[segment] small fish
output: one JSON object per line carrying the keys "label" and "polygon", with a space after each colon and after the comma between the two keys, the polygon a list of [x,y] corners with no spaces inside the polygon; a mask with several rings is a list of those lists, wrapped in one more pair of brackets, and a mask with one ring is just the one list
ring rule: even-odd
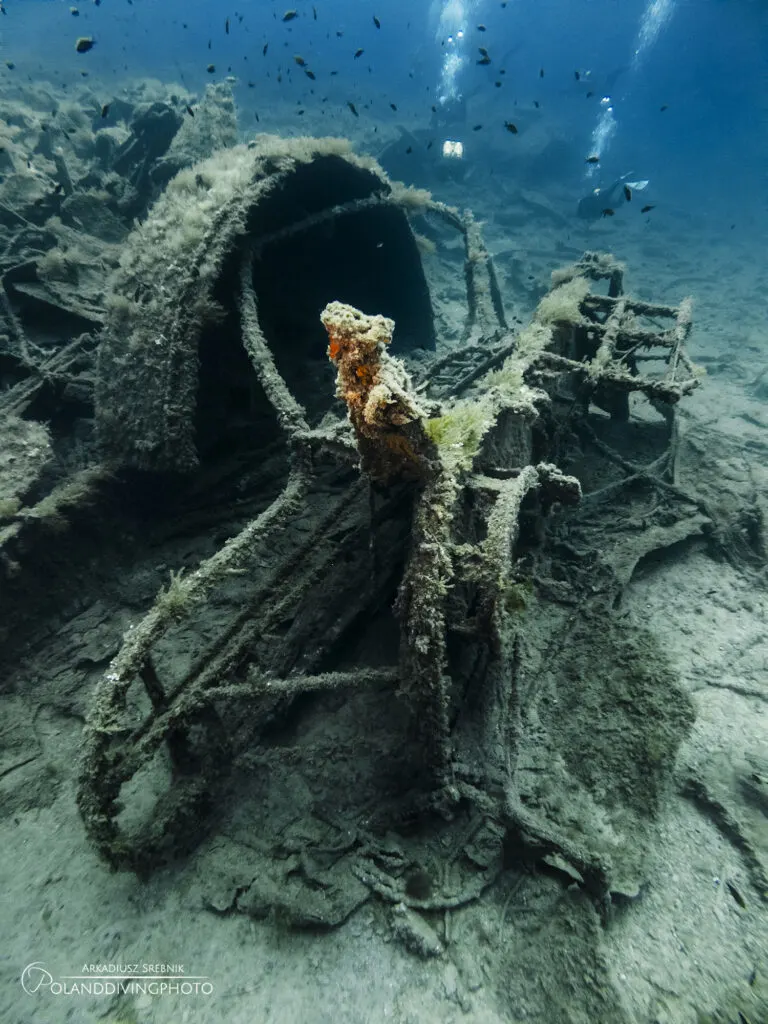
{"label": "small fish", "polygon": [[300,55],[294,55],[293,59],[296,64],[302,68],[306,67],[306,60]]}
{"label": "small fish", "polygon": [[91,37],[80,37],[76,40],[75,47],[77,53],[85,53],[91,50],[95,44],[95,40]]}
{"label": "small fish", "polygon": [[600,157],[596,154],[592,154],[585,159],[586,163],[594,165],[600,163]]}
{"label": "small fish", "polygon": [[380,29],[381,25],[380,20],[376,15],[373,15],[373,20],[374,24],[377,29]]}
{"label": "small fish", "polygon": [[283,15],[281,20],[285,23],[293,20],[298,16],[298,12],[294,9],[290,9],[285,11]]}
{"label": "small fish", "polygon": [[430,150],[434,144],[434,139],[429,141],[426,147],[427,150]]}
{"label": "small fish", "polygon": [[258,113],[259,112],[254,111],[254,117],[257,122],[261,121],[260,120]]}
{"label": "small fish", "polygon": [[393,111],[397,112],[398,109],[396,104],[394,103],[390,103],[389,105]]}
{"label": "small fish", "polygon": [[405,151],[406,155],[410,155],[412,152],[413,151],[412,146],[408,146]]}
{"label": "small fish", "polygon": [[80,13],[78,8],[73,6],[69,8],[70,14],[73,16],[78,17]]}
{"label": "small fish", "polygon": [[477,30],[483,32],[487,31],[486,30],[486,26],[483,24],[478,24],[477,26]]}
{"label": "small fish", "polygon": [[539,75],[539,77],[543,79],[545,74],[544,69],[542,68],[540,68]]}
{"label": "small fish", "polygon": [[269,44],[265,43],[262,50],[262,56],[266,56],[268,49]]}
{"label": "small fish", "polygon": [[604,208],[601,212],[601,217],[612,217],[615,215],[615,211],[611,208]]}
{"label": "small fish", "polygon": [[649,212],[655,208],[655,204],[647,204],[641,208],[641,214],[644,214]]}
{"label": "small fish", "polygon": [[504,126],[507,131],[513,134],[518,134],[518,129],[514,123],[508,121],[504,121]]}
{"label": "small fish", "polygon": [[101,118],[103,119],[107,117],[109,113],[110,107],[110,103],[105,103],[101,108]]}
{"label": "small fish", "polygon": [[336,33],[335,32],[337,38],[342,38],[343,36],[343,31],[337,30]]}
{"label": "small fish", "polygon": [[488,57],[490,55],[489,54],[488,50],[484,47],[479,47],[478,50],[480,54],[484,57]]}
{"label": "small fish", "polygon": [[347,105],[350,110],[355,117],[359,117],[359,114],[356,108],[354,103],[350,101],[347,101]]}
{"label": "small fish", "polygon": [[625,184],[623,187],[623,193],[627,202],[631,201],[632,197],[632,192],[629,186]]}
{"label": "small fish", "polygon": [[594,92],[592,91],[588,91],[586,94],[586,98],[588,98],[588,99],[594,96]]}
{"label": "small fish", "polygon": [[313,15],[313,20],[317,21],[317,11],[315,6],[313,5],[312,9]]}
{"label": "small fish", "polygon": [[207,73],[211,74],[215,73],[216,69],[215,64],[211,63],[207,65],[206,69]]}
{"label": "small fish", "polygon": [[540,108],[540,104],[539,101],[535,100],[533,102],[535,108],[538,109]]}
{"label": "small fish", "polygon": [[230,20],[228,16],[225,21],[225,34],[229,35],[230,31]]}
{"label": "small fish", "polygon": [[668,108],[668,104],[665,104],[660,107],[660,112],[663,112],[667,110]]}
{"label": "small fish", "polygon": [[15,68],[15,64],[12,60],[7,60],[6,62],[5,60],[5,65],[9,70],[13,70]]}
{"label": "small fish", "polygon": [[479,59],[476,62],[477,65],[486,66],[491,64],[491,58],[488,56],[484,56]]}
{"label": "small fish", "polygon": [[355,51],[354,55],[354,59],[358,59],[364,52],[364,48],[359,48]]}
{"label": "small fish", "polygon": [[502,84],[502,82],[497,80],[497,81],[494,82],[494,86],[497,88],[501,88]]}
{"label": "small fish", "polygon": [[480,130],[484,127],[483,126],[482,124],[477,124],[473,126],[472,130],[476,132]]}
{"label": "small fish", "polygon": [[576,81],[580,81],[581,77],[581,73],[577,70],[575,71],[574,72],[574,76]]}
{"label": "small fish", "polygon": [[304,71],[305,75],[311,80],[316,80],[316,76],[314,72],[307,68],[305,68]]}
{"label": "small fish", "polygon": [[195,115],[193,108],[190,105],[186,104],[185,106],[186,112],[190,115],[188,116],[194,117]]}

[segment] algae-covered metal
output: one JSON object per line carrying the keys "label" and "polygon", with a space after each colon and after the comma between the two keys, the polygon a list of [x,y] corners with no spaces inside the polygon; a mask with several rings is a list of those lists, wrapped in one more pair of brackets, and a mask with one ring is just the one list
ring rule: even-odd
{"label": "algae-covered metal", "polygon": [[[112,285],[108,322],[101,342],[97,391],[97,426],[103,454],[110,463],[159,470],[189,470],[196,465],[215,415],[206,415],[212,404],[222,405],[239,384],[232,379],[248,374],[247,362],[238,363],[239,330],[229,331],[227,315],[233,306],[242,254],[251,251],[257,319],[285,378],[302,361],[325,358],[319,313],[328,301],[341,298],[392,316],[400,325],[396,348],[435,348],[431,302],[419,252],[404,209],[429,202],[429,195],[393,186],[373,160],[353,156],[344,140],[277,139],[266,136],[256,143],[225,150],[174,178],[147,218],[128,240]],[[312,409],[314,390],[296,396]],[[216,390],[216,402],[206,401],[205,388]]]}

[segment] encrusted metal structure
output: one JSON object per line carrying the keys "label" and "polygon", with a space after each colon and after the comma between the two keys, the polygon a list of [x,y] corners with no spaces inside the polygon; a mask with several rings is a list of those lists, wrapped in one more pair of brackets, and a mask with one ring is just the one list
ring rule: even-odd
{"label": "encrusted metal structure", "polygon": [[[141,231],[117,281],[116,313],[102,349],[98,416],[108,458],[153,470],[191,469],[207,443],[194,400],[202,359],[195,359],[207,323],[223,324],[244,354],[260,402],[273,410],[268,450],[278,463],[276,492],[256,518],[196,570],[173,578],[147,615],[132,626],[97,689],[85,734],[78,803],[92,842],[113,866],[144,872],[199,840],[203,815],[214,811],[232,765],[254,756],[261,735],[304,694],[391,692],[407,710],[411,782],[396,796],[380,793],[366,833],[340,851],[360,889],[424,910],[457,906],[479,894],[499,873],[510,841],[559,859],[601,903],[618,882],[609,856],[534,808],[529,775],[558,760],[556,735],[543,736],[545,679],[556,685],[557,659],[534,641],[546,621],[568,634],[559,607],[580,608],[579,627],[602,616],[613,651],[624,642],[609,621],[609,610],[641,555],[701,530],[707,515],[674,485],[674,404],[699,382],[683,348],[690,326],[690,304],[674,308],[636,302],[623,295],[623,268],[610,257],[593,253],[559,274],[528,328],[515,335],[507,329],[490,260],[472,221],[420,195],[416,207],[454,223],[467,240],[468,325],[463,346],[420,364],[415,379],[389,350],[394,321],[332,301],[321,315],[329,337],[326,353],[348,416],[321,401],[310,414],[284,372],[286,335],[274,335],[258,283],[273,244],[302,244],[303,234],[383,208],[398,215],[414,202],[365,169],[375,193],[333,205],[269,230],[254,207],[254,190],[280,190],[296,168],[292,157],[241,150],[226,167],[227,188],[220,192],[205,165],[186,184],[211,196],[203,230],[186,264],[160,253],[171,232],[165,207]],[[638,482],[665,496],[664,522],[631,545],[604,533],[601,558],[584,551],[562,558],[563,528],[575,530],[583,485],[573,469],[575,446],[591,445],[613,477],[604,487],[617,496]],[[416,816],[450,822],[462,807],[471,818],[472,870],[438,891],[413,894],[377,834]],[[609,424],[627,420],[633,393],[664,411],[661,451],[649,466],[634,465],[590,423],[592,407],[607,409]],[[688,724],[688,711],[651,688],[643,699],[656,704],[657,778]],[[328,906],[310,919],[332,923],[350,911],[326,894]],[[366,642],[366,622],[378,622],[390,641]],[[183,668],[170,655],[181,634],[190,642]],[[671,318],[671,330],[650,330],[639,319]],[[656,374],[638,372],[647,356],[659,361]],[[607,280],[607,296],[589,286]],[[368,664],[359,652],[376,648]]]}

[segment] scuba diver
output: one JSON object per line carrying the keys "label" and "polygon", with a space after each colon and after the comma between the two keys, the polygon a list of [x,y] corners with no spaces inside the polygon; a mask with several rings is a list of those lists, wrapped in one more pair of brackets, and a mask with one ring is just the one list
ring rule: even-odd
{"label": "scuba diver", "polygon": [[436,89],[437,103],[433,111],[430,128],[435,133],[439,133],[440,154],[452,163],[461,162],[465,150],[467,109],[465,97],[460,87],[460,83],[470,62],[468,33],[471,14],[474,5],[466,0],[432,0],[431,17],[435,32],[435,42],[440,44],[442,51],[439,82]]}
{"label": "scuba diver", "polygon": [[467,107],[466,100],[463,95],[459,94],[453,97],[443,100],[433,113],[430,122],[431,131],[439,133],[442,157],[460,159],[464,154],[465,137],[467,120]]}
{"label": "scuba diver", "polygon": [[612,216],[618,206],[630,201],[634,192],[644,190],[649,184],[649,180],[633,181],[628,181],[629,172],[605,188],[595,188],[578,202],[577,215],[583,219],[595,220],[607,216]]}

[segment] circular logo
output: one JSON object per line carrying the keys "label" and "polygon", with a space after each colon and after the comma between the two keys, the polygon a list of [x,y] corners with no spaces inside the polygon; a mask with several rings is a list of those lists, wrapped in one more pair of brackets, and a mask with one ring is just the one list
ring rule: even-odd
{"label": "circular logo", "polygon": [[27,994],[34,994],[43,986],[50,986],[53,981],[53,977],[44,967],[42,962],[34,962],[27,965],[24,969],[21,976],[21,983],[22,987]]}

